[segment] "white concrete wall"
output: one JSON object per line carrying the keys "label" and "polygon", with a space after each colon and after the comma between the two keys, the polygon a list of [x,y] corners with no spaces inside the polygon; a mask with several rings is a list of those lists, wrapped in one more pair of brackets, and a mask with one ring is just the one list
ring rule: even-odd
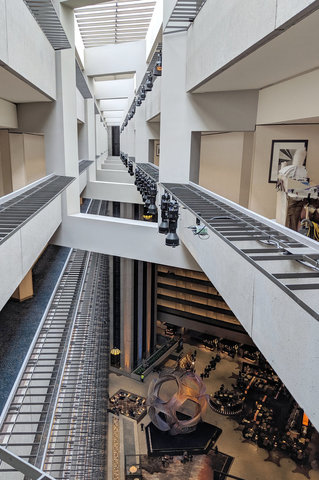
{"label": "white concrete wall", "polygon": [[95,118],[94,103],[94,99],[92,98],[90,99],[85,99],[84,102],[85,119],[85,123],[81,124],[78,124],[78,143],[79,159],[93,160],[94,164],[89,167],[90,177],[91,180],[95,180],[96,156],[95,124],[96,120]]}
{"label": "white concrete wall", "polygon": [[103,122],[101,120],[100,115],[95,115],[95,123],[96,145],[96,155],[101,155],[108,152],[108,137],[107,130],[104,126]]}
{"label": "white concrete wall", "polygon": [[258,109],[257,114],[257,124],[280,123],[290,121],[310,121],[317,122],[319,118],[319,98],[318,94],[319,74],[319,69],[307,73],[270,87],[262,89],[259,93]]}
{"label": "white concrete wall", "polygon": [[85,123],[85,101],[82,95],[79,91],[80,90],[76,89],[76,104],[77,120],[82,121],[80,122]]}
{"label": "white concrete wall", "polygon": [[277,0],[276,24],[276,28],[281,26],[287,22],[301,14],[304,15],[313,8],[318,7],[319,3],[318,0]]}
{"label": "white concrete wall", "polygon": [[150,120],[160,114],[161,110],[161,96],[162,84],[161,77],[157,77],[156,81],[154,83],[153,88],[151,92],[147,92],[146,98],[144,102],[145,106],[145,119],[146,121]]}
{"label": "white concrete wall", "polygon": [[17,111],[16,106],[15,104],[2,99],[0,99],[0,128],[17,128],[18,126]]}
{"label": "white concrete wall", "polygon": [[1,310],[32,266],[60,224],[61,222],[61,196],[59,196],[42,210],[6,241],[0,247],[0,308]]}
{"label": "white concrete wall", "polygon": [[[252,157],[253,137],[253,133],[232,132],[234,133],[202,135],[201,140],[201,150],[200,161],[199,184],[204,187],[237,203],[248,206],[248,202],[250,182],[250,172]],[[245,167],[246,163],[248,163],[248,173]],[[246,148],[249,141],[251,148]],[[245,178],[249,182],[243,183]]]}
{"label": "white concrete wall", "polygon": [[55,67],[55,52],[27,7],[21,0],[0,0],[0,9],[1,13],[0,28],[0,60],[15,72],[51,98],[56,98]]}

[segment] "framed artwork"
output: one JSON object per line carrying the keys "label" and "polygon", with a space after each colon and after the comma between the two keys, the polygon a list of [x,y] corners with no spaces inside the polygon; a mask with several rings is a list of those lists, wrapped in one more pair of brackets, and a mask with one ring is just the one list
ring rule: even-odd
{"label": "framed artwork", "polygon": [[160,156],[160,144],[156,144],[156,156]]}
{"label": "framed artwork", "polygon": [[[268,183],[276,183],[279,170],[282,168],[282,163],[287,161],[287,166],[292,164],[294,153],[299,149],[304,147],[307,152],[308,144],[308,140],[273,140],[272,145],[270,163],[269,176]],[[304,160],[304,167],[306,163],[306,159]]]}

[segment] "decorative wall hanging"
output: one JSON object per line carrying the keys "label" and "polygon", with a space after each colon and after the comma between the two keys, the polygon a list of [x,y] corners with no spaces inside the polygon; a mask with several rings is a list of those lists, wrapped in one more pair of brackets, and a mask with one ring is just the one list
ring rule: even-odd
{"label": "decorative wall hanging", "polygon": [[[286,162],[287,166],[292,164],[294,154],[299,148],[305,148],[307,152],[308,144],[308,140],[273,140],[272,143],[271,156],[270,163],[269,176],[268,183],[276,183],[279,170],[283,167],[283,163]],[[304,167],[306,163],[306,159],[304,160]]]}

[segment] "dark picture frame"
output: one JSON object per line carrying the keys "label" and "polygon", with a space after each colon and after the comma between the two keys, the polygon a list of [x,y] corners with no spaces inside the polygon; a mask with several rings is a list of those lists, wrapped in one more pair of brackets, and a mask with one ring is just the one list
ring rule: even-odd
{"label": "dark picture frame", "polygon": [[[288,166],[292,164],[293,156],[296,150],[303,147],[308,151],[308,140],[273,140],[272,143],[270,162],[269,174],[268,183],[276,183],[279,170],[281,169],[281,164],[286,161]],[[306,163],[307,156],[304,162],[304,167]]]}

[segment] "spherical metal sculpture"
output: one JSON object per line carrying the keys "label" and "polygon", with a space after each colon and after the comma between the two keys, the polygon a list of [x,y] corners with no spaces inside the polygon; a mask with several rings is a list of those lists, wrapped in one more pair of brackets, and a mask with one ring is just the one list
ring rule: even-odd
{"label": "spherical metal sculpture", "polygon": [[[159,430],[168,432],[173,435],[189,433],[195,430],[198,423],[201,419],[207,405],[207,399],[206,388],[200,377],[191,370],[186,371],[176,370],[174,372],[160,376],[157,380],[153,380],[149,388],[147,403],[149,407],[149,414],[153,423]],[[168,381],[175,381],[177,388],[177,392],[171,396],[170,400],[165,400],[160,397],[160,391],[162,386]],[[193,402],[195,409],[195,413],[191,416],[184,419],[178,418],[177,412],[187,400]]]}

